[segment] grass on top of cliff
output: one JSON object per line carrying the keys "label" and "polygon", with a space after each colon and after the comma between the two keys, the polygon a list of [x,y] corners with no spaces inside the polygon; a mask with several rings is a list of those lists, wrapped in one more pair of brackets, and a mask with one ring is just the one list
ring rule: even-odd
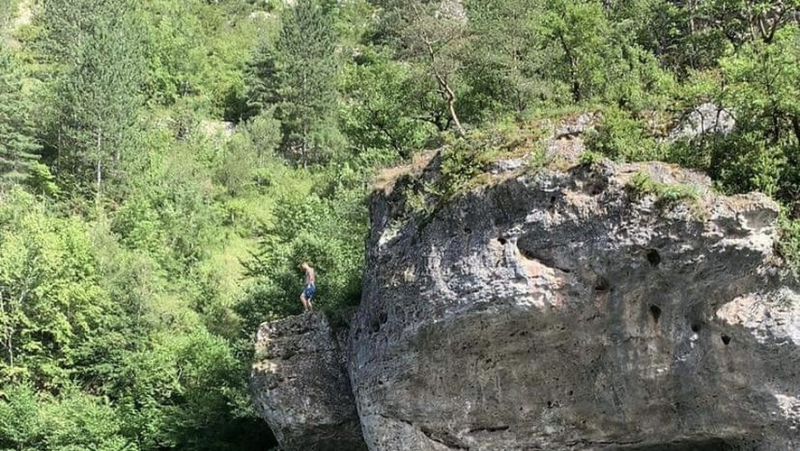
{"label": "grass on top of cliff", "polygon": [[406,177],[418,178],[439,153],[441,158],[440,179],[434,186],[427,187],[436,195],[450,198],[454,194],[490,181],[478,179],[481,175],[486,174],[492,163],[502,160],[530,156],[530,161],[526,161],[526,166],[544,166],[546,141],[550,133],[551,118],[526,121],[504,121],[479,129],[471,130],[462,138],[448,132],[441,135],[441,147],[420,152],[414,155],[411,162],[382,169],[374,179],[373,190],[389,193],[399,179]]}
{"label": "grass on top of cliff", "polygon": [[652,195],[656,197],[656,204],[668,205],[685,200],[694,201],[699,200],[700,194],[699,190],[694,186],[686,184],[677,184],[656,182],[649,174],[639,171],[633,175],[627,185],[629,192],[636,198],[648,195]]}
{"label": "grass on top of cliff", "polygon": [[[547,119],[527,122],[504,122],[493,127],[469,131],[463,138],[447,134],[442,137],[442,147],[422,153],[409,164],[383,170],[376,179],[375,188],[387,194],[393,190],[396,183],[403,177],[411,183],[404,183],[402,195],[404,205],[400,217],[396,218],[398,225],[413,217],[417,218],[420,226],[424,227],[440,208],[457,196],[525,172],[534,171],[553,164],[553,159],[548,156],[546,142],[552,134],[552,120]],[[509,170],[493,173],[492,169],[496,162],[518,160],[518,164]],[[434,177],[425,176],[425,168],[436,164],[436,173]]]}

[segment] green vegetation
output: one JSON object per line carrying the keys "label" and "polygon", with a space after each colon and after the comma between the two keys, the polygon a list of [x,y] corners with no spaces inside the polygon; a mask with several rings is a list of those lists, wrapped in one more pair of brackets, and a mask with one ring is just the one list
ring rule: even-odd
{"label": "green vegetation", "polygon": [[[416,187],[408,198],[408,213],[430,216],[447,200],[478,183],[496,155],[527,159],[531,169],[556,164],[543,150],[542,117],[558,121],[564,114],[592,110],[602,118],[580,162],[664,160],[706,172],[724,193],[762,190],[783,204],[781,253],[798,269],[800,251],[800,29],[797,0],[778,2],[635,0],[468,0],[442,3],[424,0],[298,0],[294,6],[272,0],[0,0],[0,449],[43,450],[269,449],[275,442],[251,407],[246,383],[254,330],[260,322],[299,313],[300,261],[308,260],[319,270],[318,305],[334,315],[358,302],[368,221],[366,201],[375,169],[409,161],[417,151],[443,146],[440,180]],[[676,118],[705,103],[714,103],[737,119],[731,131],[668,139]],[[640,174],[631,180],[631,192],[652,194],[665,204],[698,196],[688,187],[659,184]],[[31,6],[32,23],[15,15]]]}
{"label": "green vegetation", "polygon": [[9,186],[19,183],[27,183],[34,182],[33,177],[39,174],[46,173],[47,169],[40,165],[38,152],[41,148],[34,138],[34,130],[31,116],[30,105],[26,104],[22,87],[22,75],[12,55],[7,49],[0,47],[0,119],[0,182],[0,186]]}
{"label": "green vegetation", "polygon": [[597,164],[601,162],[605,158],[603,154],[594,151],[588,150],[583,152],[580,156],[579,160],[580,164],[589,166]]}
{"label": "green vegetation", "polygon": [[796,276],[800,276],[800,220],[793,220],[783,217],[781,221],[781,239],[779,243],[779,251],[788,262],[791,269]]}
{"label": "green vegetation", "polygon": [[629,190],[634,196],[651,195],[655,196],[657,203],[668,205],[683,200],[699,200],[699,193],[695,186],[679,184],[667,184],[654,181],[649,175],[642,172],[637,172],[632,177],[627,186]]}

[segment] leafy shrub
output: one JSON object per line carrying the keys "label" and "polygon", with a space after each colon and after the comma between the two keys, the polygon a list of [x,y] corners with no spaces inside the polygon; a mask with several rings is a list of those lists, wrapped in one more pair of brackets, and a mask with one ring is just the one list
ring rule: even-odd
{"label": "leafy shrub", "polygon": [[551,163],[552,159],[548,153],[547,148],[543,145],[537,145],[531,152],[528,162],[529,168],[533,170],[538,170],[543,168],[547,166]]}
{"label": "leafy shrub", "polygon": [[441,172],[437,187],[444,197],[448,198],[457,193],[467,186],[471,181],[484,172],[487,164],[487,150],[479,146],[472,146],[466,138],[449,147],[444,150],[441,155]]}
{"label": "leafy shrub", "polygon": [[591,151],[600,153],[605,155],[613,160],[631,162],[655,160],[659,155],[659,146],[655,139],[647,134],[642,123],[623,110],[616,107],[609,107],[602,111],[602,123],[587,137],[586,146]]}
{"label": "leafy shrub", "polygon": [[4,388],[4,399],[0,404],[0,446],[4,449],[59,451],[90,449],[101,451],[113,451],[117,450],[134,451],[139,448],[122,434],[120,419],[111,405],[102,399],[70,390],[57,397],[44,394],[37,394],[31,386],[23,384]]}
{"label": "leafy shrub", "polygon": [[215,178],[218,183],[225,188],[227,194],[234,196],[238,194],[242,194],[254,180],[256,164],[258,159],[258,155],[251,143],[249,139],[241,134],[235,134],[230,141],[228,141],[224,147],[224,155],[220,164],[216,171]]}
{"label": "leafy shrub", "polygon": [[786,260],[790,268],[796,276],[800,276],[800,219],[791,220],[785,217],[781,218],[780,237],[778,247],[779,251]]}
{"label": "leafy shrub", "polygon": [[580,164],[589,166],[597,164],[605,158],[603,154],[588,150],[583,152],[580,156],[579,161]]}

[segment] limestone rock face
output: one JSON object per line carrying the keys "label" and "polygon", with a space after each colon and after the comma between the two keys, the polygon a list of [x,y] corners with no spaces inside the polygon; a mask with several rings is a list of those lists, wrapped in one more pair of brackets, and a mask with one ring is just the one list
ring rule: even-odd
{"label": "limestone rock face", "polygon": [[366,449],[364,444],[347,373],[344,358],[335,335],[324,315],[307,313],[303,315],[261,325],[256,339],[256,358],[251,375],[251,386],[255,405],[261,415],[269,424],[284,451],[337,451]]}
{"label": "limestone rock face", "polygon": [[[374,196],[362,301],[350,333],[349,371],[366,443],[372,451],[655,450],[800,450],[800,297],[796,285],[781,278],[780,259],[773,255],[778,207],[759,194],[725,197],[715,195],[705,177],[662,164],[583,166],[560,172],[545,169],[525,172],[516,163],[494,181],[445,204],[429,217],[404,217],[404,181],[390,193]],[[631,181],[636,173],[662,184],[690,183],[699,194],[699,199],[674,203],[632,190]]]}
{"label": "limestone rock face", "polygon": [[680,139],[694,139],[707,134],[717,134],[726,135],[734,130],[736,123],[735,119],[731,113],[727,110],[719,107],[712,103],[703,103],[686,114],[679,122],[676,128],[671,131],[668,139],[672,141]]}

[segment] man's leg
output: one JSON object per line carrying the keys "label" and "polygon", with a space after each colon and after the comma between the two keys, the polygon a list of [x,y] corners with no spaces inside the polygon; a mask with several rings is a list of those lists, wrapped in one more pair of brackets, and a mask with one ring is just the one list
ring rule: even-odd
{"label": "man's leg", "polygon": [[308,298],[306,302],[308,303],[308,310],[313,312],[313,305],[312,301],[313,297],[309,299]]}
{"label": "man's leg", "polygon": [[309,303],[306,299],[305,296],[305,292],[301,293],[300,300],[304,308],[304,311],[308,311],[310,310]]}

